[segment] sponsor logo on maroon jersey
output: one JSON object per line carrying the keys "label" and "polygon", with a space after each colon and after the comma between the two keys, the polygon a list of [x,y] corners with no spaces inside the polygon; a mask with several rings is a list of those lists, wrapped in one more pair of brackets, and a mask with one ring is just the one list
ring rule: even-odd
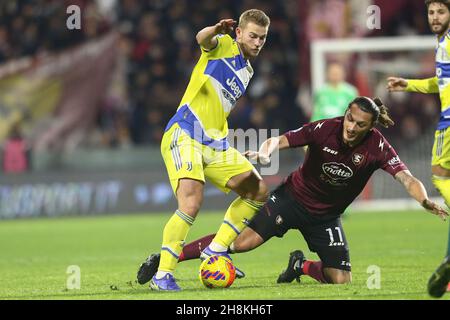
{"label": "sponsor logo on maroon jersey", "polygon": [[399,157],[397,156],[395,157],[394,157],[390,160],[389,160],[388,164],[393,167],[397,166],[397,165],[401,164],[401,161]]}
{"label": "sponsor logo on maroon jersey", "polygon": [[330,178],[334,180],[346,180],[352,177],[353,176],[353,172],[350,168],[345,165],[341,163],[332,162],[330,163],[325,163],[322,165],[322,169],[325,174]]}
{"label": "sponsor logo on maroon jersey", "polygon": [[363,161],[364,160],[364,156],[362,154],[356,153],[354,154],[353,155],[352,159],[353,163],[357,166],[360,165]]}
{"label": "sponsor logo on maroon jersey", "polygon": [[334,155],[337,155],[338,153],[338,152],[327,147],[324,147],[323,150],[324,151]]}

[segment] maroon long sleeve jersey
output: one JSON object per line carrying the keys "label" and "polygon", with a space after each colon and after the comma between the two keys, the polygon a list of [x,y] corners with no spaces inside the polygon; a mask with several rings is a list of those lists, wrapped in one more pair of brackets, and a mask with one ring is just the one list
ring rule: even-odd
{"label": "maroon long sleeve jersey", "polygon": [[408,169],[399,157],[394,149],[380,132],[375,128],[370,131],[358,145],[349,148],[343,141],[343,117],[308,123],[301,128],[289,132],[285,134],[291,148],[308,146],[308,150],[303,164],[287,178],[286,183],[289,189],[300,204],[304,206],[310,213],[320,215],[341,215],[345,210],[363,190],[374,171],[381,169],[394,176],[399,172]]}

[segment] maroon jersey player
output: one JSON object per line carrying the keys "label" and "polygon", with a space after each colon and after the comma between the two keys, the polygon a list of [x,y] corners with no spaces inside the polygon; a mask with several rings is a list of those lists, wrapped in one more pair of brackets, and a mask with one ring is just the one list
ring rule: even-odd
{"label": "maroon jersey player", "polygon": [[[341,222],[340,216],[361,192],[371,176],[376,170],[381,169],[390,174],[404,186],[407,192],[427,210],[445,220],[449,213],[427,198],[427,193],[422,183],[413,176],[386,139],[375,127],[378,124],[388,127],[393,124],[381,100],[364,97],[358,97],[350,103],[344,117],[318,121],[309,124],[278,137],[270,138],[262,144],[259,152],[251,151],[246,152],[247,156],[265,163],[270,162],[270,155],[276,150],[308,146],[305,162],[284,181],[278,188],[273,191],[265,205],[253,219],[230,247],[230,253],[246,252],[259,246],[274,236],[281,237],[290,229],[296,229],[301,232],[307,243],[310,250],[318,254],[320,261],[307,261],[301,251],[292,252],[289,260],[288,267],[278,278],[279,283],[290,282],[304,274],[308,275],[323,283],[346,283],[351,281],[351,269],[349,248]],[[200,256],[199,244],[204,247],[211,238],[211,235],[187,245],[183,251],[182,260],[186,260]]]}
{"label": "maroon jersey player", "polygon": [[[393,176],[402,171],[408,170],[395,151],[379,131],[374,128],[365,135],[363,139],[352,145],[347,144],[342,134],[344,122],[342,117],[308,124],[297,130],[289,132],[279,139],[281,149],[285,146],[292,148],[309,145],[304,164],[287,179],[286,184],[289,190],[296,199],[309,213],[320,216],[339,216],[345,209],[361,192],[374,171],[381,168]],[[353,116],[350,111],[346,116],[351,120]]]}

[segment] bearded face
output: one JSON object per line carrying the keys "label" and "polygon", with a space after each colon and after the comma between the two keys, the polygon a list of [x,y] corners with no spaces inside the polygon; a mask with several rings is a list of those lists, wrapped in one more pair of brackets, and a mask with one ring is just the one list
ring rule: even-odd
{"label": "bearded face", "polygon": [[430,4],[428,8],[428,21],[431,29],[434,34],[441,36],[445,34],[449,28],[450,20],[450,12],[448,8],[445,4],[436,2]]}

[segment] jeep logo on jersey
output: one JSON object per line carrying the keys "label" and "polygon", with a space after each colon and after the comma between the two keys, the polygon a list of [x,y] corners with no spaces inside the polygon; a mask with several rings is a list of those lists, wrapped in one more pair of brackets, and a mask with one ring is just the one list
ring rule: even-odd
{"label": "jeep logo on jersey", "polygon": [[234,96],[236,100],[238,99],[242,96],[242,92],[236,80],[236,76],[235,75],[232,79],[228,79],[227,78],[226,83],[230,88],[234,94]]}
{"label": "jeep logo on jersey", "polygon": [[353,154],[352,159],[353,163],[358,166],[359,165],[361,164],[364,159],[364,156],[358,153],[354,153],[356,154]]}
{"label": "jeep logo on jersey", "polygon": [[326,163],[322,165],[323,172],[330,178],[334,180],[345,180],[350,178],[353,176],[353,172],[350,168],[345,165],[341,163],[332,162],[330,163]]}

